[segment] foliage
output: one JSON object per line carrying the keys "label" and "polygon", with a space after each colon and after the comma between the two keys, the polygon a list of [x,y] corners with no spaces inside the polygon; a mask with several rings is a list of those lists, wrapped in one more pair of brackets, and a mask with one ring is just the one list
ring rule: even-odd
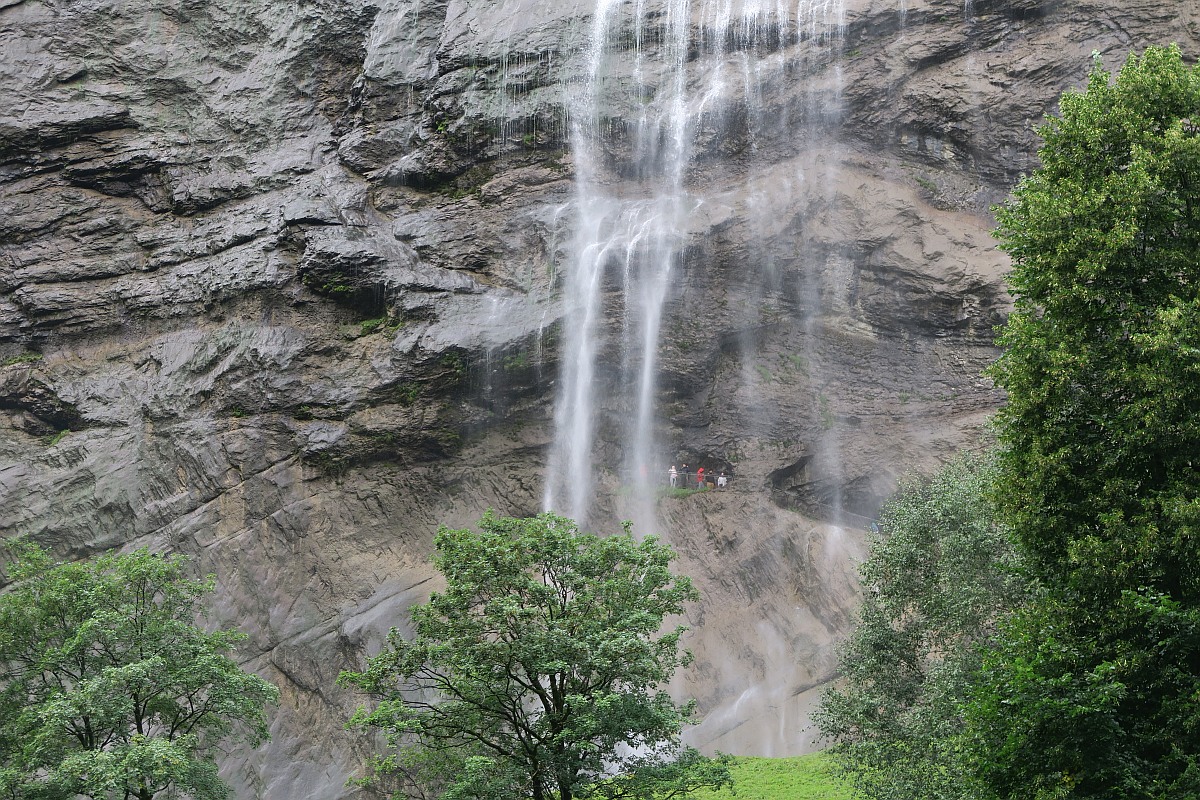
{"label": "foliage", "polygon": [[446,351],[439,360],[440,365],[452,373],[453,377],[457,379],[461,378],[466,372],[466,363],[461,353],[454,351]]}
{"label": "foliage", "polygon": [[303,274],[302,279],[303,284],[317,293],[343,297],[351,294],[356,290],[348,282],[350,278],[335,270],[330,274],[319,274],[315,272],[307,272]]}
{"label": "foliage", "polygon": [[222,741],[243,738],[254,744],[268,737],[263,706],[277,700],[279,690],[257,676],[244,673],[227,654],[244,636],[234,631],[205,632],[193,625],[201,598],[213,589],[212,577],[200,582],[185,578],[186,559],[154,555],[143,549],[124,555],[105,555],[89,563],[54,564],[47,554],[34,546],[13,544],[18,556],[7,566],[15,585],[0,598],[0,796],[10,798],[151,798],[162,793],[174,797],[219,798],[227,795],[212,757]]}
{"label": "foliage", "polygon": [[360,707],[351,724],[385,732],[390,751],[373,765],[377,778],[394,781],[398,791],[413,797],[560,800],[575,798],[669,798],[701,786],[728,784],[727,765],[680,746],[678,736],[692,706],[677,707],[663,688],[677,667],[687,664],[691,655],[678,648],[683,626],[662,633],[663,620],[699,597],[688,579],[670,574],[671,550],[651,537],[637,543],[629,533],[603,538],[581,533],[572,521],[550,514],[522,520],[489,514],[481,520],[479,533],[442,527],[436,534],[434,563],[446,578],[447,589],[412,611],[412,638],[393,628],[385,649],[360,673],[343,673],[339,682],[358,687],[378,700],[372,708]]}
{"label": "foliage", "polygon": [[[1193,464],[1200,437],[1200,418],[1194,413],[1200,399],[1200,223],[1200,69],[1185,67],[1177,49],[1151,49],[1127,62],[1113,83],[1103,70],[1094,70],[1085,93],[1069,93],[1062,99],[1062,115],[1043,127],[1042,168],[1021,183],[1009,204],[1000,211],[997,235],[1015,263],[1009,282],[1017,303],[1000,340],[1007,350],[992,372],[1010,395],[998,418],[1006,446],[1005,481],[1000,497],[1038,571],[1052,576],[1074,568],[1077,560],[1129,562],[1120,536],[1106,535],[1105,528],[1168,522],[1200,493]],[[1092,539],[1086,554],[1072,548],[1081,539]]]}
{"label": "foliage", "polygon": [[524,370],[529,366],[529,359],[527,353],[522,351],[510,354],[505,356],[502,361],[503,369],[507,372],[512,372]]}
{"label": "foliage", "polygon": [[404,325],[404,319],[399,316],[394,316],[389,314],[362,320],[359,324],[359,334],[362,336],[367,336],[377,332],[391,333]]}
{"label": "foliage", "polygon": [[831,753],[865,796],[882,800],[909,800],[965,797],[964,775],[956,757],[962,719],[957,706],[980,667],[981,648],[993,641],[997,617],[1023,600],[1027,590],[1018,570],[1019,562],[985,495],[996,471],[992,456],[962,455],[932,478],[908,481],[881,510],[881,531],[860,571],[866,591],[858,627],[841,652],[842,683],[824,695],[816,719],[824,734],[836,742]]}
{"label": "foliage", "polygon": [[703,789],[696,792],[694,800],[818,800],[853,800],[852,788],[838,777],[836,767],[826,755],[819,753],[787,758],[760,758],[734,757],[730,764],[730,774],[737,788]]}
{"label": "foliage", "polygon": [[60,443],[71,433],[70,429],[63,428],[45,439],[45,443],[47,447],[52,447]]}
{"label": "foliage", "polygon": [[658,488],[656,491],[657,496],[665,498],[679,499],[688,497],[707,490],[699,488],[689,488],[664,486]]}
{"label": "foliage", "polygon": [[1000,338],[1006,350],[993,373],[1010,398],[997,420],[1004,454],[995,496],[1045,596],[1012,617],[999,646],[989,654],[967,710],[966,759],[990,797],[1159,798],[1200,796],[1200,513],[1196,458],[1200,450],[1200,206],[1200,68],[1186,66],[1176,46],[1131,56],[1115,77],[1096,67],[1085,90],[1063,96],[1060,115],[1042,127],[1041,169],[1021,183],[999,215],[998,237],[1015,261],[1011,284],[1017,306]]}
{"label": "foliage", "polygon": [[810,370],[810,364],[808,359],[804,356],[796,354],[787,354],[787,363],[790,368],[804,375],[808,375]]}
{"label": "foliage", "polygon": [[0,367],[5,367],[20,364],[27,364],[40,362],[43,358],[43,354],[33,351],[28,351],[3,359],[0,363]]}
{"label": "foliage", "polygon": [[363,337],[372,334],[381,329],[386,329],[389,321],[388,317],[377,317],[364,320],[359,323],[360,333]]}

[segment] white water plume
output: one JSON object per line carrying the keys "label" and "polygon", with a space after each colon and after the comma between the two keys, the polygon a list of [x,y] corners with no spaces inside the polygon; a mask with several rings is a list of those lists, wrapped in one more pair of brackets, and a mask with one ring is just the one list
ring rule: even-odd
{"label": "white water plume", "polygon": [[751,139],[757,122],[757,99],[764,74],[783,68],[790,48],[801,42],[824,41],[840,32],[845,9],[840,0],[596,0],[588,41],[582,84],[568,101],[571,145],[575,168],[575,235],[564,281],[565,303],[562,369],[556,409],[556,430],[544,500],[544,506],[586,521],[599,482],[613,479],[630,490],[638,529],[653,527],[653,492],[666,474],[667,457],[659,444],[658,353],[669,322],[664,317],[673,286],[677,284],[690,238],[689,221],[702,201],[693,187],[698,135],[721,129],[722,117],[739,96],[745,99]]}

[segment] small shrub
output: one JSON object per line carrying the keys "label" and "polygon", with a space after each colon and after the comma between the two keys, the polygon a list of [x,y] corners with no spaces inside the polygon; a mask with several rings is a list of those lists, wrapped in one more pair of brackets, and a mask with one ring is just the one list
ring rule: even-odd
{"label": "small shrub", "polygon": [[369,335],[384,327],[387,321],[385,317],[371,319],[365,320],[360,323],[360,334],[363,336]]}
{"label": "small shrub", "polygon": [[458,352],[451,351],[443,354],[439,361],[442,366],[453,373],[456,378],[461,378],[465,373],[466,369],[466,365],[462,356]]}
{"label": "small shrub", "polygon": [[819,399],[820,410],[819,411],[822,430],[830,430],[834,425],[836,418],[832,410],[829,399],[822,394]]}
{"label": "small shrub", "polygon": [[393,390],[393,394],[397,402],[404,406],[410,406],[417,400],[420,395],[420,385],[413,383],[404,383],[399,385]]}
{"label": "small shrub", "polygon": [[335,455],[329,452],[322,451],[303,455],[302,460],[325,475],[332,478],[338,478],[344,475],[348,470],[350,465],[345,457]]}
{"label": "small shrub", "polygon": [[348,295],[354,292],[354,288],[346,283],[346,276],[336,273],[324,278],[312,272],[304,273],[301,280],[304,285],[316,293],[335,296]]}
{"label": "small shrub", "polygon": [[359,323],[360,336],[366,336],[378,332],[393,332],[404,324],[403,318],[398,316],[382,316],[365,320]]}

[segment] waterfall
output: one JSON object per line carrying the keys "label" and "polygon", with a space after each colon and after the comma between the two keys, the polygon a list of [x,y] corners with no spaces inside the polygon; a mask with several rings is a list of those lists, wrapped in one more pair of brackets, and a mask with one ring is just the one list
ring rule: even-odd
{"label": "waterfall", "polygon": [[703,174],[696,174],[700,133],[721,132],[723,116],[742,97],[752,139],[758,124],[756,100],[764,75],[784,69],[803,43],[822,42],[842,29],[845,0],[595,0],[581,85],[568,101],[571,147],[575,170],[575,232],[563,287],[565,305],[562,365],[555,417],[556,430],[544,497],[544,506],[586,521],[599,483],[615,479],[632,499],[634,521],[640,529],[653,526],[654,493],[670,463],[658,433],[662,423],[658,401],[658,356],[663,337],[671,335],[664,316],[691,241],[690,220],[704,202]]}

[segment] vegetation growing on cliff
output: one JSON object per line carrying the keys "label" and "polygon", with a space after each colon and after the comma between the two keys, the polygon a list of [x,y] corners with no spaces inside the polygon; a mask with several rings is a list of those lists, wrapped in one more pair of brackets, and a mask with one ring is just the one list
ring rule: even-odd
{"label": "vegetation growing on cliff", "polygon": [[0,599],[0,796],[16,800],[76,797],[150,800],[161,795],[207,799],[225,797],[228,791],[219,779],[214,758],[221,744],[242,739],[254,744],[266,738],[265,706],[278,700],[278,689],[256,676],[243,672],[228,655],[244,636],[234,631],[205,632],[194,625],[201,599],[213,590],[213,580],[188,580],[183,559],[153,555],[143,549],[124,555],[105,555],[91,562],[56,564],[38,548],[25,547],[7,569],[17,585]]}
{"label": "vegetation growing on cliff", "polygon": [[628,533],[602,538],[580,532],[572,521],[547,513],[526,520],[487,515],[479,523],[479,532],[441,528],[436,536],[434,564],[445,576],[448,588],[412,611],[412,636],[393,628],[384,651],[370,660],[364,673],[344,672],[340,681],[370,694],[378,702],[357,712],[352,724],[385,733],[390,750],[373,764],[378,781],[409,797],[564,800],[576,797],[670,799],[702,786],[729,784],[728,765],[681,746],[678,738],[692,705],[677,706],[664,689],[676,668],[688,664],[692,656],[678,647],[683,626],[662,632],[663,621],[699,597],[688,578],[671,574],[672,551],[651,536],[639,543]]}

